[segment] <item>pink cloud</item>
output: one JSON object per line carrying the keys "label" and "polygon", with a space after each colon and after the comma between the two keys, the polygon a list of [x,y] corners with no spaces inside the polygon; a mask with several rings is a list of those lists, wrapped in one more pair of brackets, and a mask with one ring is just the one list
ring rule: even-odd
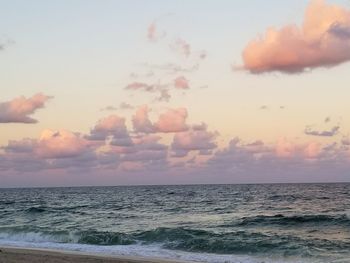
{"label": "pink cloud", "polygon": [[275,149],[277,157],[286,158],[300,157],[306,159],[312,159],[318,157],[321,152],[321,145],[317,142],[310,142],[302,144],[298,144],[290,141],[285,138],[280,138],[277,142],[275,146]]}
{"label": "pink cloud", "polygon": [[307,158],[312,159],[317,157],[321,152],[321,145],[319,143],[315,142],[309,142],[304,148],[304,153],[303,151],[305,158]]}
{"label": "pink cloud", "polygon": [[294,144],[286,139],[287,138],[280,138],[277,142],[275,147],[276,151],[276,155],[279,157],[292,157],[294,154],[296,149]]}
{"label": "pink cloud", "polygon": [[133,127],[136,132],[151,133],[155,131],[155,129],[148,116],[148,112],[149,110],[147,105],[142,105],[144,106],[139,107],[136,112],[132,119]]}
{"label": "pink cloud", "polygon": [[149,120],[148,114],[149,110],[147,105],[142,105],[136,112],[132,119],[133,127],[136,132],[149,133],[169,133],[186,131],[189,127],[186,123],[187,116],[188,116],[186,108],[170,109],[163,113],[159,115],[157,122],[153,123]]}
{"label": "pink cloud", "polygon": [[169,133],[172,132],[180,132],[188,130],[188,127],[186,123],[187,115],[188,117],[187,110],[184,108],[180,108],[176,109],[170,109],[166,112],[160,115],[158,120],[155,124],[156,130],[159,132]]}
{"label": "pink cloud", "polygon": [[[237,138],[230,141],[228,146],[216,151],[212,157],[198,174],[213,174],[220,175],[227,178],[229,183],[232,180],[240,180],[243,182],[280,182],[311,181],[316,180],[320,181],[329,180],[334,180],[335,177],[345,179],[348,175],[349,160],[341,146],[337,148],[337,142],[326,146],[322,146],[316,142],[312,142],[300,144],[285,139],[281,139],[275,144],[266,145],[263,141],[258,141],[248,144],[244,144]],[[251,146],[257,147],[261,147],[259,152],[258,148],[251,152]],[[332,178],[329,178],[329,174],[332,174]]]}
{"label": "pink cloud", "polygon": [[52,97],[46,95],[39,93],[29,98],[22,96],[6,102],[0,103],[0,123],[37,123],[38,121],[34,119],[29,116],[35,113],[37,109],[44,108],[46,102]]}
{"label": "pink cloud", "polygon": [[147,39],[150,41],[156,41],[166,36],[166,32],[159,32],[159,30],[157,26],[156,22],[153,22],[148,26],[147,31]]}
{"label": "pink cloud", "polygon": [[177,77],[174,81],[174,85],[176,89],[185,89],[183,90],[189,89],[189,82],[184,76],[181,76]]}
{"label": "pink cloud", "polygon": [[273,152],[273,150],[267,145],[262,141],[261,140],[257,140],[251,143],[245,144],[244,146],[247,152],[254,154],[264,154]]}
{"label": "pink cloud", "polygon": [[90,150],[95,146],[83,138],[80,134],[71,132],[66,130],[61,130],[55,131],[47,129],[42,131],[41,136],[37,139],[31,139],[27,138],[17,141],[12,140],[8,142],[7,146],[3,147],[6,153],[14,157],[18,158],[18,156],[25,157],[28,159],[49,159],[72,158],[86,153]]}
{"label": "pink cloud", "polygon": [[150,41],[154,41],[156,37],[156,26],[155,22],[152,22],[149,26],[147,30],[147,36]]}
{"label": "pink cloud", "polygon": [[159,136],[152,134],[143,134],[141,135],[137,135],[132,137],[133,145],[129,151],[122,152],[121,163],[121,167],[122,171],[125,163],[133,164],[141,164],[145,170],[152,168],[150,167],[166,168],[167,164],[168,146],[163,144],[159,142],[162,138]]}
{"label": "pink cloud", "polygon": [[191,151],[199,151],[199,154],[210,154],[212,150],[218,147],[214,141],[218,134],[217,133],[209,132],[205,130],[191,130],[189,131],[176,133],[174,136],[173,142],[171,146],[172,149],[175,153],[174,157],[182,157],[187,155]]}
{"label": "pink cloud", "polygon": [[67,158],[76,156],[80,155],[87,150],[88,144],[86,140],[81,137],[77,134],[64,130],[56,131],[48,130],[44,130],[41,135],[37,142],[37,146],[35,150],[37,154],[41,157],[46,158]]}
{"label": "pink cloud", "polygon": [[[112,152],[101,152],[97,149],[101,146],[85,139],[79,134],[64,130],[55,131],[49,130],[44,130],[38,139],[25,139],[18,141],[10,141],[7,146],[3,147],[7,163],[6,169],[15,171],[24,172],[47,170],[60,170],[65,173],[71,169],[75,171],[80,170],[88,170],[98,168],[103,168],[107,169],[114,168],[118,165],[119,155]],[[0,169],[4,164],[0,162]]]}
{"label": "pink cloud", "polygon": [[311,69],[319,67],[331,67],[345,62],[350,60],[350,11],[339,6],[327,4],[324,0],[312,0],[306,10],[303,23],[301,27],[294,25],[288,25],[279,29],[269,28],[264,35],[250,42],[244,49],[243,54],[244,68],[252,73],[259,73],[277,71],[288,73],[302,72],[307,69]]}
{"label": "pink cloud", "polygon": [[136,136],[133,139],[133,141],[135,145],[139,150],[142,149],[150,150],[155,151],[161,151],[169,148],[165,145],[158,142],[162,139],[162,137],[157,135],[151,134],[146,134],[148,135]]}
{"label": "pink cloud", "polygon": [[90,135],[86,137],[91,140],[105,140],[108,136],[121,137],[128,137],[128,132],[125,123],[125,119],[116,115],[111,115],[109,116],[98,121],[98,122],[95,126],[90,132]]}
{"label": "pink cloud", "polygon": [[125,119],[116,115],[111,115],[98,121],[97,125],[95,126],[95,130],[99,131],[103,131],[114,132],[115,130],[122,129],[126,129],[125,124]]}
{"label": "pink cloud", "polygon": [[7,146],[3,147],[6,153],[32,153],[37,144],[36,140],[27,138],[24,138],[24,139],[16,141],[17,140],[11,140],[9,141]]}

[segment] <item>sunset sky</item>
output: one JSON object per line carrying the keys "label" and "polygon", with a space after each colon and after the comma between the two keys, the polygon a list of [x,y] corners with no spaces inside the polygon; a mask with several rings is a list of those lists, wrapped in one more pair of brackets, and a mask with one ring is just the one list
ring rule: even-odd
{"label": "sunset sky", "polygon": [[346,0],[272,0],[230,1],[171,0],[87,1],[17,1],[0,1],[0,68],[1,84],[0,109],[0,187],[153,184],[301,182],[350,181],[350,2]]}

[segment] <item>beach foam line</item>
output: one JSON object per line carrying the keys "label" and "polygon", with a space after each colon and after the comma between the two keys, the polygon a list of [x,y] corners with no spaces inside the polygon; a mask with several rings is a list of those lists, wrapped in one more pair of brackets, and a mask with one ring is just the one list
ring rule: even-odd
{"label": "beach foam line", "polygon": [[205,253],[198,253],[164,249],[160,246],[152,245],[128,245],[102,246],[79,244],[55,243],[46,242],[42,243],[17,242],[0,240],[0,247],[7,249],[15,249],[33,251],[39,251],[69,254],[76,255],[119,259],[132,260],[139,260],[137,262],[160,262],[187,263],[191,262],[230,263],[261,263],[265,262],[276,263],[283,263],[287,262],[292,263],[298,263],[313,262],[297,259],[287,259],[259,258],[251,256],[237,255],[225,255]]}

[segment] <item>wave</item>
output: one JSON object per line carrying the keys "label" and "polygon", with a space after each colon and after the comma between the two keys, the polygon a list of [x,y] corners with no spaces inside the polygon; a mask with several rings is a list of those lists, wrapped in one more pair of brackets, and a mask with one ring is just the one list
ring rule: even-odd
{"label": "wave", "polygon": [[334,250],[350,250],[350,242],[342,241],[334,241],[319,239],[303,239],[298,237],[257,233],[246,231],[238,231],[223,233],[216,233],[211,231],[181,228],[157,228],[152,230],[130,233],[91,231],[70,232],[64,231],[46,231],[42,229],[8,228],[0,228],[0,241],[15,241],[41,243],[49,242],[60,243],[80,244],[100,246],[131,245],[152,245],[157,244],[165,249],[204,253],[227,254],[245,255],[249,254],[258,255],[270,255],[291,256],[295,255],[302,256],[313,256],[319,254],[319,249]]}
{"label": "wave", "polygon": [[[24,211],[30,214],[41,213],[45,212],[50,213],[54,213],[71,212],[78,211],[82,209],[89,208],[89,206],[87,205],[78,205],[74,206],[61,206],[57,207],[53,206],[33,206],[26,209]],[[118,210],[118,208],[114,208],[114,210]]]}
{"label": "wave", "polygon": [[113,232],[90,231],[89,231],[84,231],[86,232],[81,232],[77,234],[78,238],[78,243],[84,244],[103,245],[126,245],[135,244],[136,242],[132,235],[123,233]]}
{"label": "wave", "polygon": [[270,216],[264,215],[260,215],[252,217],[244,217],[237,223],[232,224],[231,226],[248,226],[252,225],[254,226],[259,225],[263,225],[267,226],[270,225],[293,226],[304,224],[314,224],[333,225],[346,226],[350,226],[350,220],[346,214],[330,215],[323,214],[313,215],[303,215],[285,216],[281,214]]}
{"label": "wave", "polygon": [[0,205],[11,205],[17,203],[15,201],[9,200],[0,200]]}
{"label": "wave", "polygon": [[29,231],[17,229],[1,229],[0,236],[0,240],[5,241],[27,242],[36,243],[52,242],[55,243],[73,243],[76,239],[73,237],[68,233],[64,231],[55,231],[51,232],[47,231]]}
{"label": "wave", "polygon": [[46,208],[44,207],[31,207],[26,210],[28,213],[41,213],[46,211]]}
{"label": "wave", "polygon": [[56,250],[85,252],[89,253],[106,255],[131,256],[150,258],[169,259],[178,261],[195,262],[220,263],[234,263],[238,262],[243,263],[260,263],[264,262],[277,263],[287,263],[285,262],[294,263],[312,263],[308,260],[301,260],[298,258],[281,258],[259,257],[251,255],[225,255],[205,253],[186,252],[182,251],[165,249],[157,245],[142,245],[112,246],[100,246],[81,244],[51,243],[40,243],[42,244],[23,242],[0,242],[0,245],[15,247],[21,247],[39,249],[52,249]]}

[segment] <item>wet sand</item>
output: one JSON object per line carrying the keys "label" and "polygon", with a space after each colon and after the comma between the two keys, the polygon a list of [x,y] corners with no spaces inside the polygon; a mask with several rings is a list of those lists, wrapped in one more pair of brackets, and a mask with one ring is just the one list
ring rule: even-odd
{"label": "wet sand", "polygon": [[143,263],[185,263],[185,261],[167,260],[163,259],[120,256],[100,255],[86,253],[82,253],[73,251],[65,251],[42,249],[13,248],[5,247],[0,247],[0,263]]}

